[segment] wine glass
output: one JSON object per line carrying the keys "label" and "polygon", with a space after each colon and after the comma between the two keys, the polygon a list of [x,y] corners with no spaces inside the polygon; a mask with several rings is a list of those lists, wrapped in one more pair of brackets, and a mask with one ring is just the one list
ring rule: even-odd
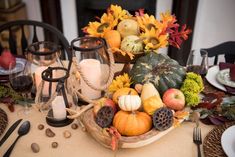
{"label": "wine glass", "polygon": [[205,76],[207,73],[209,64],[208,66],[208,52],[205,50],[198,50],[192,49],[188,57],[186,65],[187,71],[188,72],[192,72],[202,75],[200,76]]}
{"label": "wine glass", "polygon": [[18,72],[15,72],[15,66],[14,64],[10,64],[9,69],[10,70],[9,79],[10,84],[13,90],[19,93],[22,93],[22,95],[24,99],[24,109],[19,111],[18,114],[24,113],[22,114],[24,115],[28,115],[30,112],[29,106],[28,101],[27,103],[29,97],[28,97],[31,91],[33,84],[33,78],[31,74],[31,64],[30,62],[26,60],[25,63],[24,67],[23,67],[22,71]]}

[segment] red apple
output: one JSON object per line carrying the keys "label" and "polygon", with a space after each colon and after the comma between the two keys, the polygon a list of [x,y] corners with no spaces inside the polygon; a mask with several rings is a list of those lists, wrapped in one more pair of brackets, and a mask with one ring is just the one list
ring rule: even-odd
{"label": "red apple", "polygon": [[9,50],[4,50],[1,55],[0,58],[0,66],[5,69],[8,70],[10,65],[11,63],[14,68],[16,64],[16,59],[11,53]]}
{"label": "red apple", "polygon": [[117,111],[117,106],[114,102],[114,101],[108,98],[102,98],[100,99],[96,102],[94,106],[93,111],[95,115],[97,114],[101,107],[105,106],[109,106],[113,108],[115,114]]}
{"label": "red apple", "polygon": [[165,92],[163,95],[163,103],[168,107],[174,110],[182,110],[184,108],[185,104],[185,97],[183,93],[178,89],[170,88],[172,89],[169,89],[166,91]]}

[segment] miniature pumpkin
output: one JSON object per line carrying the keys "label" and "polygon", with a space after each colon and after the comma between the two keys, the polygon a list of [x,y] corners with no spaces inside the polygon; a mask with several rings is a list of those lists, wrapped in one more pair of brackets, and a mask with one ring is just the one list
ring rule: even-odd
{"label": "miniature pumpkin", "polygon": [[120,110],[115,115],[113,121],[113,126],[118,130],[121,135],[128,136],[135,136],[143,134],[149,131],[152,127],[152,122],[151,118],[147,113],[143,112],[136,111],[134,112],[128,112]]}
{"label": "miniature pumpkin", "polygon": [[120,33],[116,30],[109,30],[111,31],[107,31],[104,35],[104,37],[106,41],[111,48],[119,48],[121,44],[121,37]]}
{"label": "miniature pumpkin", "polygon": [[137,95],[124,95],[120,96],[118,100],[118,104],[121,109],[125,111],[134,111],[138,109],[141,105],[141,100],[139,96]]}
{"label": "miniature pumpkin", "polygon": [[138,95],[137,91],[133,90],[135,89],[125,87],[125,88],[118,89],[113,95],[113,97],[112,97],[114,102],[117,104],[118,102],[118,98],[123,95]]}
{"label": "miniature pumpkin", "polygon": [[142,41],[136,42],[137,41],[141,39],[138,36],[134,35],[130,35],[128,36],[127,36],[122,40],[121,45],[121,50],[126,51],[124,52],[129,52],[133,54],[139,54],[143,53],[143,45]]}
{"label": "miniature pumpkin", "polygon": [[131,19],[125,19],[123,20],[118,24],[117,29],[121,35],[122,39],[123,38],[129,35],[138,35],[140,30],[139,29],[138,23],[135,20]]}
{"label": "miniature pumpkin", "polygon": [[158,54],[154,52],[153,52],[148,53],[148,54],[137,59],[136,62],[130,72],[130,75],[134,83],[142,83],[142,84],[150,82],[152,82],[162,96],[167,89],[171,88],[175,88],[179,89],[181,86],[185,78],[186,72],[183,66],[179,65],[178,62],[172,59],[168,56],[163,54]]}

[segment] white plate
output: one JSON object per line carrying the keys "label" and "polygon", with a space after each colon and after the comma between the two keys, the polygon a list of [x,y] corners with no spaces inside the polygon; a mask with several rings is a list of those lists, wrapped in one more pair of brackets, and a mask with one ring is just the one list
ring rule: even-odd
{"label": "white plate", "polygon": [[217,81],[216,77],[217,73],[221,70],[219,70],[219,66],[214,66],[210,68],[209,67],[206,77],[207,81],[212,85],[217,88],[221,90],[226,91],[225,87],[220,83]]}
{"label": "white plate", "polygon": [[[14,72],[15,73],[22,71],[24,68],[26,60],[22,58],[16,58],[16,65],[14,69],[13,68]],[[0,68],[0,75],[9,75],[10,74],[10,70],[6,70],[1,67]]]}
{"label": "white plate", "polygon": [[222,135],[221,140],[221,144],[224,151],[228,157],[235,157],[235,125],[233,126],[232,126],[225,130]]}
{"label": "white plate", "polygon": [[230,76],[230,69],[225,69],[223,70],[222,70],[218,72],[216,77],[219,83],[223,84],[230,87],[235,87],[235,82],[233,81],[231,81]]}

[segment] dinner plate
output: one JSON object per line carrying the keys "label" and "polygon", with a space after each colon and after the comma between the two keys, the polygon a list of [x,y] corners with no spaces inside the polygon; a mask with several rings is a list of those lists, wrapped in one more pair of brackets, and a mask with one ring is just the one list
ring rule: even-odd
{"label": "dinner plate", "polygon": [[235,87],[235,82],[233,81],[231,81],[230,76],[230,69],[225,69],[220,71],[219,71],[216,76],[217,79],[219,83],[226,85],[226,86]]}
{"label": "dinner plate", "polygon": [[[16,58],[16,65],[14,69],[13,68],[14,72],[15,73],[22,71],[24,68],[26,60],[22,58]],[[1,67],[0,68],[0,75],[9,75],[10,74],[10,70],[6,70]]]}
{"label": "dinner plate", "polygon": [[205,77],[210,84],[219,89],[223,91],[226,91],[225,86],[224,88],[223,84],[219,83],[216,78],[217,74],[220,70],[219,71],[219,66],[214,66],[210,68],[209,68],[207,73],[206,77]]}
{"label": "dinner plate", "polygon": [[230,127],[223,132],[221,139],[221,144],[224,151],[228,157],[235,157],[235,125],[234,125]]}

